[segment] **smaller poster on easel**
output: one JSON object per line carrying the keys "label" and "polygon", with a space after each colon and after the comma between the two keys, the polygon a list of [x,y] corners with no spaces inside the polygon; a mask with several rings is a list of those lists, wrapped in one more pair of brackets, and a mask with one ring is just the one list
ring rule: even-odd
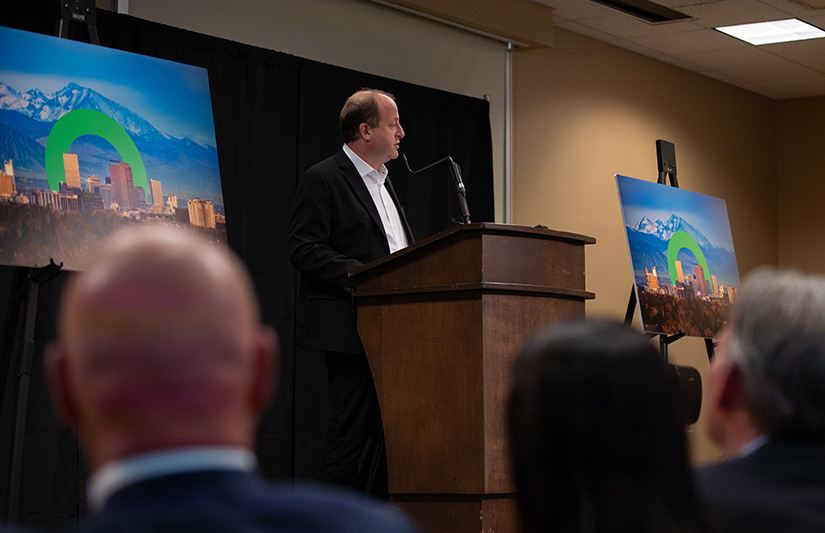
{"label": "smaller poster on easel", "polygon": [[736,300],[740,280],[725,200],[662,184],[616,175],[617,185],[634,277],[634,283],[641,323],[646,332],[660,334],[683,334],[696,337],[715,338],[724,324],[727,307]]}

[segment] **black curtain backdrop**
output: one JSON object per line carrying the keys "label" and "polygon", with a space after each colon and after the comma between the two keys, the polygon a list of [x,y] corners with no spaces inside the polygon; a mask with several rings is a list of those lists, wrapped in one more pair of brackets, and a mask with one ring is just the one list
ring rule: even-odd
{"label": "black curtain backdrop", "polygon": [[[406,135],[401,146],[414,170],[449,155],[461,166],[473,222],[493,221],[492,152],[488,102],[342,68],[100,10],[97,29],[103,46],[208,68],[230,247],[240,255],[252,274],[265,320],[279,331],[282,352],[278,394],[262,421],[255,446],[262,471],[270,478],[318,478],[326,418],[326,374],[320,353],[295,350],[297,275],[289,261],[286,245],[292,199],[299,177],[306,168],[332,154],[341,144],[336,118],[345,99],[360,87],[380,88],[395,94]],[[44,286],[39,298],[32,377],[18,517],[21,524],[51,527],[77,523],[85,513],[84,492],[86,473],[74,435],[57,421],[49,403],[42,367],[43,348],[55,335],[56,306],[64,281],[72,273],[64,273]],[[418,240],[449,227],[458,215],[458,202],[446,162],[418,175],[409,174],[400,159],[387,165]],[[22,309],[0,304],[0,324],[5,324],[0,355],[0,497],[3,520],[8,518],[8,478],[17,398],[22,318],[14,323]],[[30,0],[11,9],[0,25],[53,35],[57,21],[54,1]],[[0,267],[0,300],[5,303],[28,269]],[[74,25],[71,37],[89,42],[86,27]]]}

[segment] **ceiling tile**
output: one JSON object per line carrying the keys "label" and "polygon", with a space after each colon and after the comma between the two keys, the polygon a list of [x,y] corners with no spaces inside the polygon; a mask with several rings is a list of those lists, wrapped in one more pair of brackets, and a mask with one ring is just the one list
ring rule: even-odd
{"label": "ceiling tile", "polygon": [[704,73],[705,68],[676,56],[662,56],[658,59],[661,61],[672,65],[677,66],[686,70],[700,73]]}
{"label": "ceiling tile", "polygon": [[784,12],[786,12],[793,17],[798,17],[800,18],[808,16],[812,14],[823,14],[823,9],[815,10],[801,4],[794,0],[760,0],[761,3],[774,7]]}
{"label": "ceiling tile", "polygon": [[598,30],[583,25],[579,22],[568,21],[555,24],[556,27],[564,29],[602,41],[614,40],[614,37]]}
{"label": "ceiling tile", "polygon": [[781,82],[812,80],[817,79],[823,74],[789,61],[782,61],[782,62],[763,65],[758,68],[745,68],[725,69],[720,71],[736,78],[756,84],[775,84]]}
{"label": "ceiling tile", "polygon": [[818,39],[816,40],[800,41],[761,46],[760,49],[764,49],[765,52],[776,57],[780,57],[825,73],[825,39]]}
{"label": "ceiling tile", "polygon": [[773,83],[767,83],[764,85],[766,89],[773,90],[787,94],[792,98],[797,98],[819,96],[825,94],[825,75],[818,79],[789,81],[780,81]]}
{"label": "ceiling tile", "polygon": [[675,33],[699,30],[701,27],[689,21],[684,21],[656,24],[647,23],[635,17],[622,14],[613,15],[579,20],[581,24],[619,38],[629,38],[654,35],[669,35]]}
{"label": "ceiling tile", "polygon": [[791,98],[790,94],[782,92],[781,90],[768,88],[741,80],[717,71],[709,71],[702,74],[708,77],[740,88],[752,92],[774,99],[782,99]]}
{"label": "ceiling tile", "polygon": [[749,47],[739,47],[731,49],[707,51],[684,54],[680,54],[679,57],[689,62],[711,70],[722,70],[740,68],[757,68],[767,64],[778,63],[786,60],[761,49],[761,47]]}
{"label": "ceiling tile", "polygon": [[[782,19],[792,16],[787,12],[754,0],[722,0],[724,1],[709,2],[683,7],[679,10],[696,18],[699,24],[706,28]],[[782,4],[789,4],[791,0],[785,0]]]}
{"label": "ceiling tile", "polygon": [[825,29],[825,10],[818,10],[814,11],[810,11],[806,14],[800,15],[797,17],[805,22],[818,27],[821,29]]}
{"label": "ceiling tile", "polygon": [[657,0],[656,3],[672,9],[678,10],[682,9],[686,6],[698,5],[713,2],[724,1],[722,0]]}
{"label": "ceiling tile", "polygon": [[553,7],[554,19],[576,20],[610,15],[615,13],[615,11],[602,5],[594,3],[589,0],[531,0],[531,1]]}
{"label": "ceiling tile", "polygon": [[750,46],[741,41],[711,29],[703,29],[699,30],[675,33],[664,35],[652,35],[630,39],[640,45],[655,49],[667,55],[679,55],[707,51],[732,49]]}
{"label": "ceiling tile", "polygon": [[657,59],[661,59],[667,56],[653,49],[645,47],[634,42],[622,39],[616,39],[605,42],[637,53],[646,56]]}

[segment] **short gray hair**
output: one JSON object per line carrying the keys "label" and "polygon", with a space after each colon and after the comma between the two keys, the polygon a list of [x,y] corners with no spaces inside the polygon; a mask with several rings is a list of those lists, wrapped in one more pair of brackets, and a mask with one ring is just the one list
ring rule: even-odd
{"label": "short gray hair", "polygon": [[739,297],[731,307],[728,321],[730,333],[726,358],[742,372],[747,406],[762,431],[773,434],[800,434],[825,440],[825,277],[807,274],[792,270],[761,267],[745,278]]}

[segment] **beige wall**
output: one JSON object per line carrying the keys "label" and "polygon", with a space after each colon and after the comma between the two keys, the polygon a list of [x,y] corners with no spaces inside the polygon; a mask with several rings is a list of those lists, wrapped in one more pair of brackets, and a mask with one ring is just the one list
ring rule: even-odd
{"label": "beige wall", "polygon": [[777,121],[778,199],[778,249],[779,265],[825,274],[825,191],[825,96],[784,101],[778,103]]}
{"label": "beige wall", "polygon": [[[588,290],[596,293],[596,299],[588,304],[588,314],[623,318],[633,281],[614,173],[655,181],[658,175],[655,142],[659,138],[675,143],[679,185],[683,188],[726,199],[740,270],[743,274],[759,264],[776,262],[777,238],[775,135],[775,102],[687,71],[557,28],[553,48],[516,52],[514,62],[514,223],[525,225],[543,224],[551,228],[582,233],[598,239],[586,252]],[[671,361],[697,367],[704,374],[708,366],[703,341],[687,338],[670,346]],[[694,454],[699,461],[719,455],[707,442],[702,419],[693,430]]]}

